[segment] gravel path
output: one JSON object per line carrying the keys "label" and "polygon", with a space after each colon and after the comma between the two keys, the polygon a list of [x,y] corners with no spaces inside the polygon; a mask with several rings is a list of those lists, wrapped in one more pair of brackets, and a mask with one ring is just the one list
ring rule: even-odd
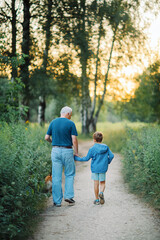
{"label": "gravel path", "polygon": [[[154,211],[141,202],[135,195],[128,193],[126,185],[123,183],[123,179],[121,173],[121,168],[120,155],[116,154],[112,162],[107,173],[106,189],[105,194],[105,205],[94,205],[93,202],[94,198],[93,183],[91,179],[90,166],[90,162],[77,162],[76,165],[75,190],[75,198],[76,204],[73,206],[69,206],[66,202],[62,201],[62,208],[57,208],[52,206],[52,198],[49,199],[47,209],[42,215],[42,221],[33,237],[28,240],[61,240],[59,239],[68,240],[94,240],[98,239],[105,240],[160,240],[160,222]],[[79,151],[83,156],[87,153],[89,148],[92,144],[92,142],[82,142],[79,147]]]}

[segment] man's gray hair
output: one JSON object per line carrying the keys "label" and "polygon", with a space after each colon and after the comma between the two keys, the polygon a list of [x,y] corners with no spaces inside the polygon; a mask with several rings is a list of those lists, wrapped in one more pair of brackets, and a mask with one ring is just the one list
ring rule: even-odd
{"label": "man's gray hair", "polygon": [[67,113],[71,114],[72,113],[72,109],[70,107],[66,106],[62,108],[60,112],[60,114],[67,114]]}

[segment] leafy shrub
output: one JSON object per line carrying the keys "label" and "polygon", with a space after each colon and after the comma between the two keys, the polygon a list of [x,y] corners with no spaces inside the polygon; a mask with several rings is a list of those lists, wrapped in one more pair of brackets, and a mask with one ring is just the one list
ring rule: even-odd
{"label": "leafy shrub", "polygon": [[126,143],[123,149],[123,171],[125,180],[129,183],[129,186],[132,191],[135,191],[152,203],[153,206],[160,209],[160,157],[159,159],[160,153],[160,127],[156,126],[147,127],[137,130],[139,131],[132,130],[128,130],[128,135]]}
{"label": "leafy shrub", "polygon": [[[110,122],[98,122],[97,125],[97,131],[101,131],[102,132],[104,137],[103,142],[109,146],[112,152],[116,152],[117,153],[121,152],[122,149],[126,141],[127,137],[127,127],[129,127],[136,130],[137,129],[139,129],[148,124],[144,123],[138,122],[133,123],[126,121],[122,122],[118,122],[114,123]],[[78,138],[80,140],[91,140],[92,142],[93,137],[93,133],[92,133],[87,136],[79,133]],[[76,125],[78,132],[81,132],[81,123],[77,121]]]}
{"label": "leafy shrub", "polygon": [[50,145],[44,140],[45,131],[39,127],[34,128],[29,126],[29,124],[22,125],[8,124],[4,123],[0,123],[0,177],[0,216],[1,220],[0,231],[0,238],[5,240],[10,239],[22,239],[29,229],[27,222],[38,212],[40,203],[44,200],[46,196],[44,192],[44,178],[51,171],[50,148],[49,150]]}
{"label": "leafy shrub", "polygon": [[97,131],[102,131],[104,136],[104,140],[102,141],[105,143],[110,147],[111,151],[116,152],[121,152],[122,149],[127,137],[126,127],[130,127],[129,126],[133,129],[137,129],[141,128],[144,124],[143,123],[139,123],[121,122],[116,123],[106,122],[99,122],[97,125]]}
{"label": "leafy shrub", "polygon": [[0,77],[0,121],[12,122],[13,121],[19,121],[23,115],[25,115],[28,109],[29,108],[21,104],[19,104],[21,100],[21,95],[23,87],[24,89],[24,85],[21,81],[20,78],[17,78],[13,81],[9,80],[6,78]]}

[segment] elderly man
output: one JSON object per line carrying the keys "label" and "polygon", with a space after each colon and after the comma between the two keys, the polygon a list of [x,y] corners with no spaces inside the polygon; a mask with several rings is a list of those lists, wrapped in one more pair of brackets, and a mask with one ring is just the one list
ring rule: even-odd
{"label": "elderly man", "polygon": [[64,200],[69,203],[75,203],[74,199],[74,186],[75,166],[73,152],[72,145],[74,149],[75,155],[78,155],[78,145],[77,136],[78,136],[75,124],[70,120],[72,115],[72,109],[67,106],[61,108],[60,117],[55,119],[50,123],[45,139],[46,140],[51,143],[52,141],[52,150],[51,154],[52,164],[52,189],[53,201],[55,206],[60,207],[62,200],[63,196],[62,187],[62,172],[64,166],[65,182]]}

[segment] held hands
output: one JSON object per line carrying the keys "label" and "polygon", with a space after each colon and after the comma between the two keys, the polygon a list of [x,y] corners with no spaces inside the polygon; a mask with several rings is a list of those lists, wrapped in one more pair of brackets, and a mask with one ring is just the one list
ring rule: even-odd
{"label": "held hands", "polygon": [[76,154],[75,152],[74,155],[75,156],[79,157],[78,153]]}
{"label": "held hands", "polygon": [[76,157],[80,157],[79,156],[78,154],[74,154],[74,159],[76,162]]}

